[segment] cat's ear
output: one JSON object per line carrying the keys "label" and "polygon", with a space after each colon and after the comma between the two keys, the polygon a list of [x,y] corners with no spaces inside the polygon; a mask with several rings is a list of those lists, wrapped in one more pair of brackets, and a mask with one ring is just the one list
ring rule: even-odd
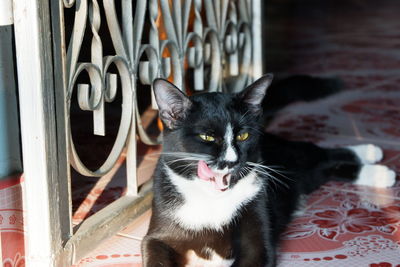
{"label": "cat's ear", "polygon": [[171,129],[175,128],[178,122],[186,117],[188,109],[189,109],[192,103],[186,95],[174,85],[168,81],[160,78],[153,81],[153,88],[156,100],[159,110],[159,115],[161,119],[167,127]]}
{"label": "cat's ear", "polygon": [[262,109],[261,104],[266,94],[267,90],[271,83],[273,79],[273,73],[268,73],[270,74],[266,74],[260,78],[243,90],[244,91],[240,93],[241,102],[242,101],[248,105],[250,109],[251,110],[256,113],[258,113],[262,111]]}

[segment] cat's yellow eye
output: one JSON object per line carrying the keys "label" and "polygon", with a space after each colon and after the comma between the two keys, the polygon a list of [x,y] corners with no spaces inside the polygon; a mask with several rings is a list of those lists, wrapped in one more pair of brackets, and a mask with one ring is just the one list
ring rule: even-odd
{"label": "cat's yellow eye", "polygon": [[203,140],[209,142],[214,142],[215,140],[215,138],[213,136],[205,134],[199,134],[199,137]]}
{"label": "cat's yellow eye", "polygon": [[237,134],[236,140],[240,141],[244,141],[248,139],[249,137],[249,133],[247,132],[243,132],[245,133],[242,133],[238,135]]}

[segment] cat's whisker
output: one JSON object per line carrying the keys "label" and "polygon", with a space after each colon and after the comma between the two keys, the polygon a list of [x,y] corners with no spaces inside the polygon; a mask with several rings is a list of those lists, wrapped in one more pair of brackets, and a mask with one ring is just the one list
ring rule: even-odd
{"label": "cat's whisker", "polygon": [[[166,159],[163,160],[172,161],[185,161],[183,160],[196,161],[202,160],[206,161],[206,160],[201,158],[195,157],[185,156],[187,157],[175,157],[171,156]],[[168,158],[172,158],[173,159],[168,159]]]}
{"label": "cat's whisker", "polygon": [[259,166],[262,167],[267,168],[269,170],[279,173],[290,173],[289,171],[285,171],[284,168],[285,167],[280,166],[266,165],[262,162],[261,162],[257,164],[261,165]]}
{"label": "cat's whisker", "polygon": [[263,134],[264,133],[261,129],[253,127],[250,127],[246,126],[247,128],[252,130],[260,134]]}
{"label": "cat's whisker", "polygon": [[186,163],[185,164],[185,168],[182,170],[184,171],[191,166],[196,166],[198,161],[203,160],[207,162],[210,158],[210,156],[205,154],[192,153],[182,152],[162,152],[161,154],[167,156],[163,159],[166,164]]}
{"label": "cat's whisker", "polygon": [[[274,171],[274,170],[264,165],[259,164],[251,162],[246,163],[254,168],[252,169],[257,173],[265,176],[270,179],[268,180],[272,182],[273,182],[276,187],[277,185],[276,181],[287,188],[289,188],[289,187],[286,183],[274,176],[269,172],[267,171]],[[281,174],[277,173],[280,175],[286,178],[291,180],[290,178],[286,177]]]}
{"label": "cat's whisker", "polygon": [[183,170],[187,169],[191,167],[197,167],[197,164],[185,164],[187,165],[182,165],[179,167],[177,167]]}
{"label": "cat's whisker", "polygon": [[264,171],[255,169],[255,172],[262,175],[266,176],[269,179],[267,180],[273,182],[275,186],[277,186],[279,185],[275,182],[278,182],[283,185],[283,186],[288,187],[287,184],[280,180],[275,177],[269,173],[268,173]]}
{"label": "cat's whisker", "polygon": [[239,120],[238,124],[241,125],[241,123],[242,123],[244,119],[246,119],[247,114],[251,111],[250,110],[246,110],[246,111],[241,117]]}
{"label": "cat's whisker", "polygon": [[187,164],[176,167],[178,168],[182,171],[184,172],[188,169],[193,167],[197,168],[197,163],[187,163]]}
{"label": "cat's whisker", "polygon": [[264,170],[256,168],[253,169],[256,173],[261,174],[269,178],[275,178],[272,174]]}
{"label": "cat's whisker", "polygon": [[[273,177],[270,173],[263,171],[260,174],[260,170],[253,167],[254,168],[247,167],[251,170],[253,170],[257,173],[265,176],[272,179],[268,179],[266,185],[272,192],[272,193],[276,194],[276,191],[278,186],[276,182],[275,181],[275,177]],[[272,182],[274,186],[272,186],[271,182]]]}
{"label": "cat's whisker", "polygon": [[247,162],[248,165],[265,170],[266,171],[270,171],[275,173],[289,180],[293,181],[294,180],[290,178],[285,175],[285,173],[289,173],[284,171],[279,170],[275,169],[280,166],[268,166],[258,163],[251,162]]}
{"label": "cat's whisker", "polygon": [[245,177],[246,173],[244,173],[248,171],[248,169],[249,168],[245,167],[239,171],[239,178],[241,179]]}
{"label": "cat's whisker", "polygon": [[210,155],[197,153],[183,152],[171,152],[163,151],[165,152],[160,152],[161,155],[173,156],[180,157],[193,157],[201,159],[209,159],[210,157]]}
{"label": "cat's whisker", "polygon": [[169,163],[173,163],[185,161],[189,161],[190,162],[195,161],[199,161],[199,159],[197,158],[177,158],[179,159],[168,160],[164,160],[164,162]]}
{"label": "cat's whisker", "polygon": [[250,173],[252,170],[253,169],[248,166],[246,166],[243,168],[245,172]]}
{"label": "cat's whisker", "polygon": [[190,174],[191,170],[192,171],[194,170],[189,168],[193,167],[197,167],[197,164],[190,164],[186,166],[182,169],[183,175],[188,176],[186,175]]}
{"label": "cat's whisker", "polygon": [[249,112],[249,110],[248,110],[242,115],[241,116],[239,120],[238,123],[240,125],[246,117],[246,116]]}

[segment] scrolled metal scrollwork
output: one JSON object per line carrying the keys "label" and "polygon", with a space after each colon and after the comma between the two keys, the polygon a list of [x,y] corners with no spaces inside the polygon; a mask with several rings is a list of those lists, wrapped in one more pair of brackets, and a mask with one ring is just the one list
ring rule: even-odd
{"label": "scrolled metal scrollwork", "polygon": [[[75,149],[74,141],[70,133],[71,164],[80,173],[87,176],[101,176],[107,173],[115,163],[124,147],[130,127],[137,127],[140,138],[147,144],[157,144],[159,140],[151,138],[142,126],[141,119],[138,109],[138,100],[135,93],[138,83],[150,86],[156,77],[173,78],[174,82],[181,90],[186,90],[185,76],[189,70],[193,71],[193,91],[228,91],[237,92],[251,80],[252,31],[251,0],[143,0],[139,1],[123,0],[117,3],[122,7],[117,9],[115,0],[103,0],[100,5],[97,0],[61,0],[65,9],[75,8],[75,15],[72,32],[66,53],[67,57],[65,69],[67,97],[66,102],[69,107],[73,92],[76,87],[79,106],[82,110],[88,110],[94,112],[94,134],[105,135],[104,114],[104,103],[114,101],[117,91],[121,90],[123,99],[121,121],[115,143],[108,157],[98,170],[91,171],[82,163]],[[101,24],[108,29],[115,55],[104,55],[103,48],[104,39],[100,31]],[[80,63],[80,57],[86,32],[91,33],[90,48],[90,60]],[[89,84],[77,84],[78,78],[85,71],[89,78]],[[228,76],[234,81],[229,88],[225,86],[224,79]],[[116,65],[117,73],[109,73],[110,65]],[[152,108],[156,108],[154,100]],[[132,125],[132,121],[136,121],[136,125]]]}

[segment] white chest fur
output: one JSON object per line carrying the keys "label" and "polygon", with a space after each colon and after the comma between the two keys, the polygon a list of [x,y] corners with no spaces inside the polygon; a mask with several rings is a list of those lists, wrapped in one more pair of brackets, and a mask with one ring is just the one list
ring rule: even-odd
{"label": "white chest fur", "polygon": [[179,193],[181,193],[184,199],[183,204],[177,207],[171,212],[173,217],[184,228],[192,230],[201,230],[205,228],[209,228],[221,231],[223,226],[231,222],[239,210],[241,206],[247,203],[255,197],[260,190],[261,186],[255,173],[251,172],[240,180],[233,188],[223,192],[220,192],[214,189],[212,184],[206,181],[199,179],[189,180],[179,176],[166,166],[165,168],[171,181],[176,187]]}
{"label": "white chest fur", "polygon": [[210,259],[204,259],[197,256],[196,254],[193,250],[189,250],[187,254],[186,255],[187,262],[186,267],[200,267],[198,266],[205,267],[228,267],[232,265],[234,261],[234,259],[224,259],[217,254],[216,252],[211,249],[207,248],[205,248],[211,256]]}

